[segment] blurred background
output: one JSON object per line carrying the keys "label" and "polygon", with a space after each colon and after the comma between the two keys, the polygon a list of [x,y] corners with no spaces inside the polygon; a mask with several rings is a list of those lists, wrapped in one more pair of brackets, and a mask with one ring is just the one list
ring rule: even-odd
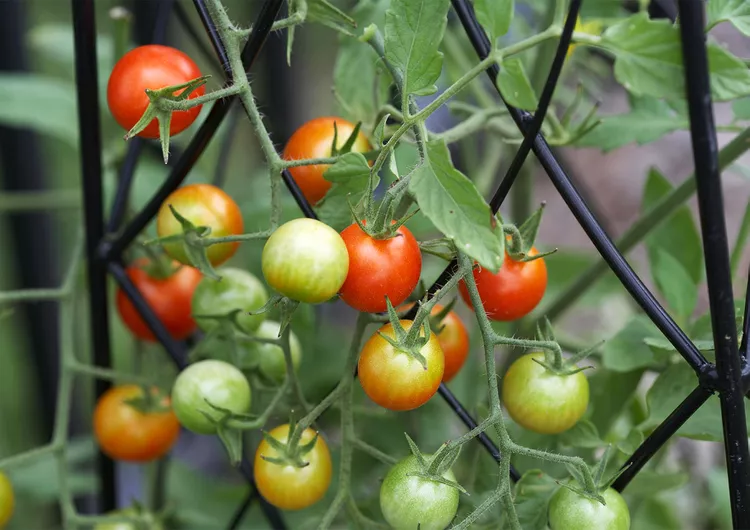
{"label": "blurred background", "polygon": [[[70,3],[57,0],[1,0],[0,13],[0,290],[59,286],[67,268],[81,221],[80,167]],[[11,315],[0,320],[0,459],[46,443],[51,436],[59,371],[58,307],[55,302],[13,303]],[[272,34],[250,73],[256,98],[279,150],[297,126],[314,117],[341,112],[331,91],[334,75],[358,75],[334,70],[339,37],[325,27],[310,24],[297,31],[291,66],[287,65],[285,32]],[[656,168],[672,183],[680,183],[693,171],[689,134],[680,130],[645,146],[631,144],[605,154],[598,148],[567,146],[556,150],[597,216],[614,239],[624,232],[641,213],[644,184],[651,168]],[[183,433],[168,472],[168,498],[178,499],[185,526],[198,528],[221,527],[244,496],[243,482],[227,464],[224,451],[216,439]],[[235,108],[189,176],[187,182],[206,182],[225,171],[227,192],[240,204],[248,233],[268,226],[267,178],[263,159],[246,118]],[[519,222],[543,200],[547,205],[537,248],[562,250],[548,259],[550,277],[549,298],[594,260],[591,244],[537,164],[530,159],[519,186],[531,191],[532,201],[513,195],[503,211],[509,221]],[[97,0],[98,51],[106,201],[110,205],[125,148],[122,133],[106,108],[104,89],[115,58],[115,32],[125,27],[133,45],[149,43],[157,17],[163,16],[165,0]],[[349,334],[355,313],[340,303],[299,310],[293,328],[304,344],[303,384],[310,402],[320,399],[338,379],[344,353],[340,336]],[[723,457],[720,444],[681,439],[670,454],[694,475],[705,506],[693,507],[683,489],[674,494],[674,511],[686,510],[679,528],[729,528]],[[358,411],[358,428],[371,443],[393,454],[404,454],[403,430],[418,434],[420,444],[434,448],[447,437],[462,433],[463,428],[439,399],[386,425],[371,408]],[[557,323],[574,344],[588,345],[617,333],[631,318],[635,308],[610,274]],[[51,457],[11,472],[19,504],[11,529],[56,528],[57,469]],[[78,508],[85,512],[94,508],[87,495],[97,489],[90,463],[94,450],[90,435],[92,384],[79,377],[70,428],[72,442],[68,454],[72,485],[81,494]],[[592,81],[589,97],[600,101],[602,115],[627,111],[628,95],[612,78],[611,65],[604,56],[576,52],[567,67],[562,91],[572,92],[580,77]],[[211,49],[190,0],[176,0],[178,8],[170,14],[166,43],[187,52],[211,78],[208,89],[220,88],[223,76],[214,59],[203,52]],[[110,314],[115,367],[128,373],[139,364],[152,367],[168,380],[174,372],[158,346],[138,344],[123,327],[113,309]],[[496,161],[478,157],[471,139],[453,148],[454,162],[489,196],[518,146],[504,144]],[[725,201],[730,242],[735,240],[750,193],[747,155],[724,174]],[[139,161],[129,207],[137,212],[167,175],[157,144],[147,144]],[[475,414],[482,409],[484,386],[474,384],[482,372],[477,331],[473,330],[470,363],[450,387]],[[148,467],[118,465],[121,504],[143,496]],[[75,344],[79,359],[91,358],[83,273],[77,293]],[[725,23],[711,33],[738,57],[750,57],[750,41]],[[53,211],[17,212],[25,190],[47,190]],[[245,243],[230,263],[259,274],[260,243]],[[224,0],[234,21],[249,26],[261,2]],[[584,1],[584,15],[605,17],[632,7],[613,0]],[[540,2],[517,2],[517,12],[525,21],[520,33],[543,25],[538,16]],[[442,110],[427,122],[431,131],[446,130],[458,120]],[[171,161],[175,161],[206,113],[190,129],[173,139]],[[627,256],[650,286],[645,251],[641,247]],[[428,257],[422,276],[431,283],[445,263]],[[126,7],[132,18],[128,28],[110,17],[111,7]],[[321,420],[335,446],[337,415],[331,412]],[[288,516],[290,527],[297,528],[316,518],[315,512]],[[382,469],[365,460],[357,462],[363,474],[382,477]],[[245,523],[245,528],[265,528],[256,505]],[[284,219],[300,216],[295,203],[285,195]],[[433,234],[430,224],[414,220],[417,238]],[[731,107],[716,105],[717,122],[730,121]],[[198,43],[179,21],[182,15],[198,30]],[[669,1],[652,5],[653,15],[669,14]],[[458,303],[458,311],[467,323],[473,322],[470,310]],[[360,494],[374,496],[377,490],[363,480]],[[708,309],[704,289],[696,312]],[[247,448],[255,448],[258,433],[248,435]],[[457,46],[474,58],[464,37]],[[726,143],[733,135],[721,132],[719,142]],[[540,87],[545,69],[533,82]],[[493,139],[482,139],[485,151]],[[501,362],[509,354],[498,351]],[[447,72],[442,87],[451,81]],[[346,11],[349,1],[338,4]],[[747,269],[747,255],[740,270]]]}

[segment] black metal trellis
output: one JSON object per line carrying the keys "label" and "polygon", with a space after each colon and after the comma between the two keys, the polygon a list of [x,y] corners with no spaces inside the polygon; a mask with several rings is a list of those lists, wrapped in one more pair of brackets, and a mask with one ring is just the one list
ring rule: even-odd
{"label": "black metal trellis", "polygon": [[[725,225],[712,110],[704,29],[703,3],[690,0],[678,0],[683,55],[691,60],[685,62],[685,74],[710,303],[716,354],[716,366],[707,361],[646,288],[598,222],[550,150],[539,130],[559,77],[581,0],[573,0],[551,69],[535,114],[516,109],[503,100],[524,138],[513,163],[490,202],[493,211],[498,211],[529,151],[533,151],[560,194],[604,259],[637,303],[696,372],[700,384],[632,455],[614,486],[621,491],[655,453],[714,392],[720,396],[734,528],[750,528],[750,463],[743,397],[748,376],[746,367],[749,295],[746,299],[743,340],[738,351]],[[233,105],[233,96],[214,103],[206,119],[151,201],[119,232],[134,171],[143,144],[137,140],[128,150],[106,232],[103,218],[100,129],[98,114],[94,9],[94,0],[72,0],[76,51],[76,74],[87,245],[89,296],[95,365],[109,366],[110,339],[108,331],[106,283],[107,272],[112,274],[180,369],[186,363],[187,345],[172,339],[133,284],[128,280],[121,262],[122,252],[151,220],[166,197],[180,185]],[[251,66],[270,31],[282,0],[265,0],[242,56],[245,69]],[[478,55],[483,59],[491,50],[490,44],[467,0],[452,0],[452,5]],[[278,511],[263,500],[254,488],[250,464],[244,460],[239,469],[251,485],[250,492],[230,521],[230,529],[238,526],[251,503],[257,498],[273,528],[286,528]],[[193,1],[229,83],[233,77],[223,47],[202,0]],[[114,509],[114,477],[112,461],[100,455],[99,472],[102,483],[102,510]],[[445,384],[438,390],[451,408],[470,429],[477,424]],[[282,178],[305,215],[314,218],[316,214],[286,170]],[[429,291],[436,292],[454,273],[454,263],[441,274]],[[500,459],[497,447],[484,435],[478,439],[495,459]],[[486,70],[493,83],[500,69],[494,66]],[[107,383],[97,380],[97,396],[106,391]],[[186,16],[178,6],[178,19],[190,27]],[[515,470],[510,470],[514,480],[520,477]]]}

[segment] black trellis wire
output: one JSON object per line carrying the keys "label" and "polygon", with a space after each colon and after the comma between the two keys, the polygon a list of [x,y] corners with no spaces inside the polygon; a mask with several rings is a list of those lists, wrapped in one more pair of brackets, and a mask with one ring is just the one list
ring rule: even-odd
{"label": "black trellis wire", "polygon": [[[550,150],[540,128],[560,74],[581,0],[573,0],[538,107],[533,115],[510,106],[497,92],[525,139],[489,204],[496,213],[531,150],[599,252],[630,294],[694,370],[700,382],[694,391],[658,426],[628,460],[614,487],[621,491],[660,448],[714,392],[720,397],[734,529],[750,528],[750,464],[743,398],[750,378],[744,360],[748,353],[750,283],[744,312],[743,339],[738,351],[728,253],[705,42],[703,4],[692,0],[679,0],[680,29],[685,67],[685,75],[710,304],[717,365],[707,361],[646,288],[598,222]],[[87,244],[89,296],[94,362],[100,366],[109,366],[110,341],[107,324],[106,274],[111,273],[179,368],[185,367],[188,346],[171,338],[135,286],[127,278],[121,260],[122,252],[151,220],[166,197],[180,185],[233,105],[233,96],[214,103],[206,119],[170,171],[168,178],[149,203],[120,231],[136,161],[142,151],[140,140],[128,149],[106,231],[103,218],[100,128],[98,113],[94,11],[94,0],[72,0],[74,22],[81,158]],[[242,56],[244,67],[249,69],[266,39],[282,0],[265,0]],[[492,47],[467,0],[452,0],[452,5],[480,59],[488,55]],[[256,497],[273,528],[286,528],[279,512],[260,497],[254,487],[250,463],[244,460],[239,469],[252,488],[232,518],[229,528],[236,528]],[[203,0],[192,0],[229,83],[233,77],[221,43]],[[113,463],[100,454],[98,471],[102,480],[102,510],[114,509],[115,496]],[[469,429],[477,426],[474,419],[444,384],[438,392]],[[281,176],[304,214],[315,219],[316,215],[287,170]],[[428,291],[435,292],[455,273],[455,264],[449,265]],[[486,435],[478,438],[494,459],[499,460],[499,450]],[[194,36],[198,35],[181,7],[177,4],[178,18]],[[487,72],[494,85],[499,69],[495,64]],[[96,381],[97,396],[107,390],[106,382]],[[515,481],[520,475],[513,468],[510,474]]]}

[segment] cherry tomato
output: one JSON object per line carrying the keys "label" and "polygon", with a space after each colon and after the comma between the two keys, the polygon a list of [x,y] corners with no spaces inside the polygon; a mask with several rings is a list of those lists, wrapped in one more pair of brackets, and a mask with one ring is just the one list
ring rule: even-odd
{"label": "cherry tomato", "polygon": [[[133,523],[127,522],[119,522],[115,523],[100,523],[95,526],[93,530],[139,530],[141,527]],[[135,517],[139,516],[139,513],[136,509],[131,507],[106,513],[107,516],[126,516]],[[163,530],[164,526],[160,520],[156,520],[151,514],[145,514],[146,518],[148,521],[148,528],[151,530]],[[140,514],[143,518],[144,514]]]}
{"label": "cherry tomato", "polygon": [[[241,340],[240,344],[249,360],[256,361],[260,372],[269,380],[277,384],[281,384],[286,376],[286,363],[283,350],[280,346],[248,340]],[[254,335],[259,338],[270,339],[277,339],[281,325],[277,322],[268,320],[263,322]],[[289,341],[293,367],[296,372],[301,362],[302,354],[302,349],[300,341],[294,333],[290,331]]]}
{"label": "cherry tomato", "polygon": [[[459,503],[459,492],[456,488],[410,474],[422,471],[415,455],[410,455],[398,462],[390,469],[381,486],[380,493],[380,506],[385,519],[395,530],[442,530],[448,527],[456,515]],[[441,476],[446,479],[455,482],[455,476],[450,468]]]}
{"label": "cherry tomato", "polygon": [[380,240],[374,239],[365,233],[355,222],[343,231],[341,236],[346,245],[349,256],[349,270],[346,280],[340,290],[340,296],[348,305],[362,312],[384,312],[387,307],[385,298],[387,295],[394,307],[401,304],[415,288],[420,278],[422,260],[419,245],[413,235],[405,226],[400,226],[395,237]]}
{"label": "cherry tomato", "polygon": [[10,520],[14,512],[15,506],[15,497],[12,485],[8,477],[4,473],[0,472],[0,528],[3,528]]}
{"label": "cherry tomato", "polygon": [[223,414],[208,404],[237,413],[246,413],[250,410],[251,400],[251,388],[246,378],[239,369],[228,363],[217,360],[204,360],[189,366],[180,373],[174,383],[172,390],[172,405],[179,421],[187,429],[200,434],[213,434],[217,432],[217,426],[204,415],[204,412],[218,421]]}
{"label": "cherry tomato", "polygon": [[[283,158],[287,160],[295,160],[315,158],[325,158],[331,156],[334,136],[334,123],[336,124],[337,136],[336,149],[342,148],[353,131],[355,125],[341,118],[335,117],[320,117],[307,122],[295,131],[287,143],[283,152]],[[329,166],[317,165],[293,167],[289,169],[290,173],[308,201],[314,205],[322,199],[333,184],[322,176]],[[366,137],[360,131],[350,151],[363,153],[370,150],[370,145]]]}
{"label": "cherry tomato", "polygon": [[[150,102],[145,89],[157,89],[185,83],[201,76],[201,72],[189,56],[177,49],[161,45],[146,45],[135,48],[123,55],[116,64],[110,76],[107,88],[107,100],[109,108],[115,119],[124,129],[129,130],[140,120]],[[173,112],[170,124],[170,135],[176,135],[191,125],[200,114],[201,105],[188,110]],[[159,138],[158,121],[155,119],[137,135],[147,138]],[[187,98],[192,99],[205,94],[205,86],[199,86]]]}
{"label": "cherry tomato", "polygon": [[[519,319],[531,312],[543,298],[547,283],[547,270],[543,257],[529,262],[516,262],[506,253],[502,267],[496,274],[487,269],[475,269],[473,273],[482,302],[488,317],[493,320],[502,321],[510,321]],[[462,279],[459,283],[459,290],[464,301],[472,307],[467,287]],[[533,246],[528,255],[532,256],[538,254],[537,250]]]}
{"label": "cherry tomato", "polygon": [[[317,502],[324,496],[331,482],[332,466],[329,449],[324,439],[319,436],[313,448],[301,458],[309,464],[302,468],[289,464],[278,464],[269,462],[263,458],[280,458],[281,454],[263,439],[257,449],[254,462],[254,475],[258,490],[267,501],[278,508],[289,510],[298,510],[308,507]],[[290,427],[288,423],[277,427],[270,431],[270,436],[283,443],[287,443]],[[309,428],[301,435],[300,446],[311,442],[316,432]]]}
{"label": "cherry tomato", "polygon": [[[225,315],[235,310],[241,310],[236,315],[236,321],[245,333],[251,333],[257,329],[265,319],[265,314],[251,315],[247,313],[261,308],[268,301],[268,294],[263,284],[256,276],[242,269],[225,267],[219,270],[220,280],[204,277],[195,290],[192,300],[192,315]],[[203,318],[196,318],[198,325],[206,332],[216,328],[219,324],[218,320]]]}
{"label": "cherry tomato", "polygon": [[163,411],[156,410],[144,413],[127,403],[129,399],[143,397],[143,389],[135,384],[111,387],[98,401],[93,415],[94,434],[102,451],[113,459],[132,462],[148,462],[162,457],[170,450],[178,438],[180,429],[179,423],[175,415],[169,407],[169,398],[165,397],[161,399],[159,405],[167,409]]}
{"label": "cherry tomato", "polygon": [[267,283],[278,292],[294,300],[314,304],[325,302],[337,293],[345,281],[349,267],[349,258],[346,246],[340,235],[332,228],[319,221],[305,218],[299,218],[288,222],[279,227],[266,242],[262,254],[262,270]]}
{"label": "cherry tomato", "polygon": [[[469,336],[466,328],[462,320],[454,311],[451,311],[441,320],[442,330],[437,334],[439,343],[444,354],[445,367],[442,381],[446,383],[450,381],[460,370],[465,362],[469,352]],[[445,308],[440,304],[436,304],[431,311],[431,315],[437,315]],[[410,303],[398,308],[400,312],[406,311],[414,305]],[[435,333],[436,329],[434,325],[431,330]]]}
{"label": "cherry tomato", "polygon": [[[170,204],[181,215],[197,227],[206,226],[211,229],[210,237],[221,237],[241,234],[245,228],[240,209],[233,199],[218,187],[207,184],[191,184],[177,189],[169,195],[162,205],[157,216],[157,233],[159,238],[183,233],[182,227],[169,208]],[[233,256],[239,246],[239,242],[230,242],[212,245],[207,248],[208,259],[214,267],[220,265]],[[183,240],[163,244],[164,249],[171,257],[184,264],[191,264],[185,251]]]}
{"label": "cherry tomato", "polygon": [[[191,315],[190,304],[195,290],[202,277],[198,270],[188,266],[182,266],[170,276],[164,279],[152,277],[147,269],[149,264],[148,260],[143,259],[135,262],[126,269],[126,274],[139,290],[158,318],[174,338],[178,340],[185,339],[194,332],[197,326]],[[124,323],[137,338],[155,342],[155,337],[122,289],[118,289],[116,296],[116,306]]]}
{"label": "cherry tomato", "polygon": [[556,434],[570,429],[586,412],[589,399],[589,383],[582,371],[571,375],[557,375],[550,372],[532,359],[544,360],[544,354],[537,352],[522,356],[513,363],[503,379],[502,398],[506,408],[512,419],[525,428],[539,433]]}
{"label": "cherry tomato", "polygon": [[607,505],[586,498],[562,486],[551,499],[548,513],[550,530],[630,530],[630,516],[628,507],[621,495],[614,488],[609,488],[601,493]]}
{"label": "cherry tomato", "polygon": [[[359,379],[366,394],[377,404],[387,409],[401,411],[414,409],[426,403],[436,392],[441,382],[444,371],[444,356],[436,335],[432,333],[429,340],[420,351],[426,361],[426,371],[419,361],[396,349],[376,332],[365,344],[361,352],[358,364]],[[392,326],[389,322],[379,329],[380,333],[395,339],[395,333]],[[412,321],[400,320],[402,327],[408,331],[411,327]],[[423,328],[419,333],[424,336]]]}

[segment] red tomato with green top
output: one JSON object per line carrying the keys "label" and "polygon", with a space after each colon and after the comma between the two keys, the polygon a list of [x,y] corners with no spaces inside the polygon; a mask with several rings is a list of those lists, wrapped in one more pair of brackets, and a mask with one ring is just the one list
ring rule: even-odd
{"label": "red tomato with green top", "polygon": [[[108,81],[107,92],[107,100],[110,111],[119,125],[129,131],[141,118],[150,102],[145,89],[156,89],[182,84],[202,76],[199,68],[191,58],[180,50],[167,46],[151,44],[138,47],[126,53],[117,61]],[[201,109],[200,105],[188,110],[173,112],[170,123],[170,136],[176,135],[191,125],[197,118]],[[137,135],[146,138],[159,138],[158,120],[154,119]],[[205,94],[205,86],[199,86],[187,97],[193,99]]]}

